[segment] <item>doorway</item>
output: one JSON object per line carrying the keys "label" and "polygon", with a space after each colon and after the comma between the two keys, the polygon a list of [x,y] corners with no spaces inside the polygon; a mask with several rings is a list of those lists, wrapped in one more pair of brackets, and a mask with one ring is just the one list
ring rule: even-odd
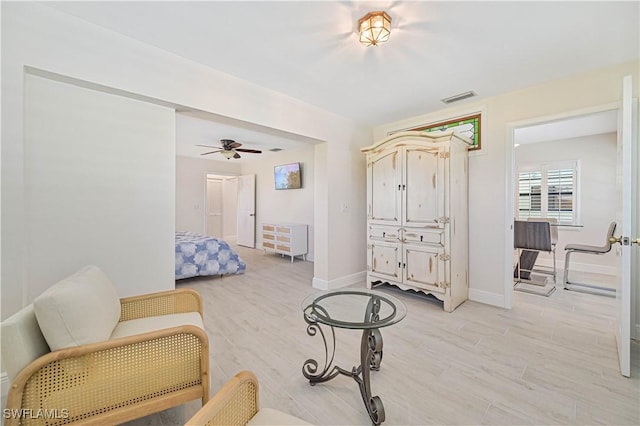
{"label": "doorway", "polygon": [[[507,169],[509,173],[506,211],[507,217],[516,217],[515,166],[515,143],[517,130],[543,123],[553,123],[568,119],[596,115],[609,111],[615,111],[618,118],[616,128],[616,165],[615,169],[616,179],[616,213],[613,219],[623,230],[622,236],[615,242],[622,242],[616,252],[617,256],[615,280],[616,296],[614,307],[610,320],[616,323],[616,338],[621,374],[626,376],[630,375],[630,327],[631,321],[630,308],[631,296],[629,291],[632,271],[630,260],[631,251],[628,242],[630,238],[625,235],[630,234],[631,217],[633,210],[631,200],[632,166],[638,162],[634,155],[634,141],[638,140],[632,135],[634,127],[633,122],[637,109],[637,102],[631,100],[631,75],[623,79],[623,102],[553,117],[536,119],[508,125],[508,136],[506,149]],[[513,288],[510,267],[506,267],[509,274],[505,276],[505,307],[511,308],[513,304]],[[512,251],[514,239],[514,232],[507,232],[505,253]],[[510,261],[504,265],[511,265]]]}
{"label": "doorway", "polygon": [[[605,152],[613,153],[614,157],[608,159],[614,163],[609,164],[614,181],[616,172],[615,153],[616,147],[618,102],[592,108],[546,117],[540,117],[509,124],[508,139],[506,148],[508,181],[509,185],[505,208],[506,217],[518,219],[518,200],[516,196],[518,166],[517,159],[517,151],[523,146],[523,152],[527,150],[523,145],[544,143],[548,151],[547,163],[561,160],[576,159],[580,156],[579,141],[587,139],[595,146],[600,143],[613,143]],[[576,201],[578,209],[575,223],[582,226],[571,230],[565,229],[562,238],[557,244],[558,282],[562,282],[562,270],[564,263],[564,247],[566,243],[601,244],[608,225],[615,217],[615,203],[613,212],[606,212],[600,218],[580,207],[586,201],[580,194],[581,186],[579,177],[577,183],[578,197]],[[513,225],[512,223],[505,242],[506,246],[505,295],[505,307],[511,309],[513,305],[513,271],[510,267],[513,263]],[[609,259],[600,266],[589,270],[593,273],[614,274],[615,268]],[[552,149],[553,141],[565,140],[569,141],[563,148],[563,159]],[[578,162],[578,174],[583,175],[585,171],[593,173],[593,169],[579,170],[582,162]],[[609,219],[604,225],[600,224],[605,216]],[[546,262],[550,263],[550,256],[546,254]],[[571,144],[576,152],[571,155]],[[589,230],[585,232],[585,220]],[[615,201],[615,187],[612,195]],[[598,232],[601,225],[605,228]],[[589,269],[589,265],[585,261],[585,266]]]}
{"label": "doorway", "polygon": [[[553,220],[552,235],[557,236],[555,262],[552,253],[540,252],[535,265],[549,272],[556,263],[555,273],[557,286],[562,287],[564,263],[564,247],[569,244],[603,246],[607,229],[616,216],[617,120],[617,109],[520,127],[514,130],[514,171],[513,177],[514,197],[514,219],[523,221],[547,218]],[[604,281],[611,288],[615,287],[616,261],[615,251],[598,256],[579,254],[572,256],[571,270],[578,273],[597,274],[594,278]]]}
{"label": "doorway", "polygon": [[207,174],[205,188],[205,226],[206,234],[210,236],[219,238],[231,243],[235,243],[237,232],[237,202],[238,180],[237,176],[224,176],[212,174]]}

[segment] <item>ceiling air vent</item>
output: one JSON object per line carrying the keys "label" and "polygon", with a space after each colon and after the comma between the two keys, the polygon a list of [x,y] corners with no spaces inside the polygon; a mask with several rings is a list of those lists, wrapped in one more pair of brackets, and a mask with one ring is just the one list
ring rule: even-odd
{"label": "ceiling air vent", "polygon": [[283,150],[280,148],[272,148],[268,150],[272,152],[278,152]]}
{"label": "ceiling air vent", "polygon": [[477,95],[472,91],[468,91],[463,93],[461,93],[447,98],[441,99],[442,103],[448,104],[463,100]]}

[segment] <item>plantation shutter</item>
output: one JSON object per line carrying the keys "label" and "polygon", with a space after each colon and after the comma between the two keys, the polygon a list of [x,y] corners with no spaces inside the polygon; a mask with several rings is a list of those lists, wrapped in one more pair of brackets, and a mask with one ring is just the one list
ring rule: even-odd
{"label": "plantation shutter", "polygon": [[547,170],[547,217],[555,218],[561,223],[573,223],[575,218],[574,205],[575,179],[575,168],[559,168],[557,169],[551,169]]}
{"label": "plantation shutter", "polygon": [[524,171],[519,173],[519,180],[518,209],[519,213],[518,217],[522,220],[525,220],[531,217],[536,218],[542,217],[542,200],[541,196],[542,184],[542,174],[540,170],[536,170],[534,171]]}
{"label": "plantation shutter", "polygon": [[555,218],[559,223],[572,224],[577,222],[577,183],[578,163],[573,161],[568,163],[555,163],[531,165],[518,172],[517,195],[517,216],[519,220],[526,220],[530,218]]}

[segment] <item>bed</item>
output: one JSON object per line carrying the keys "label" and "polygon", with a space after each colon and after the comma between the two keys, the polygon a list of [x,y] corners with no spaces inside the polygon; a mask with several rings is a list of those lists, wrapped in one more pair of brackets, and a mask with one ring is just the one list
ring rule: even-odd
{"label": "bed", "polygon": [[246,269],[246,265],[236,252],[224,241],[219,239],[190,232],[176,232],[175,245],[175,278],[176,280],[200,276],[221,275],[230,274],[239,274],[244,273]]}

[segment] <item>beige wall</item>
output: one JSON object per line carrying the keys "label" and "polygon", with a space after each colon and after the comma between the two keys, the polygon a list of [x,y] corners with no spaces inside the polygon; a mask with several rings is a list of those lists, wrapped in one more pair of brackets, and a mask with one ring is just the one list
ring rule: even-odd
{"label": "beige wall", "polygon": [[[29,301],[25,290],[28,286],[25,245],[26,225],[24,150],[24,69],[28,67],[54,74],[63,81],[71,79],[101,91],[124,94],[153,103],[208,112],[298,135],[303,139],[324,142],[325,155],[314,158],[314,175],[325,175],[331,192],[316,193],[314,219],[315,254],[314,279],[328,283],[344,277],[356,277],[365,270],[364,161],[358,149],[372,141],[370,128],[290,97],[255,85],[60,12],[35,2],[2,2],[2,212],[1,216],[2,244],[0,263],[3,318]],[[157,155],[174,154],[173,147],[158,147]],[[340,210],[340,200],[349,200],[350,209],[344,213]],[[167,244],[165,250],[173,254],[173,243]],[[113,205],[126,210],[126,204]],[[170,209],[175,213],[175,198]],[[343,240],[348,235],[347,245]]]}
{"label": "beige wall", "polygon": [[26,233],[23,243],[27,254],[24,260],[27,280],[26,297],[31,300],[57,281],[90,264],[95,264],[108,274],[121,297],[174,288],[174,255],[161,248],[173,243],[174,221],[174,111],[168,108],[26,74],[25,79],[25,136],[24,146]]}
{"label": "beige wall", "polygon": [[[622,77],[632,75],[634,79],[633,96],[638,98],[638,86],[640,82],[639,62],[635,61],[582,74],[490,98],[466,102],[460,105],[429,114],[414,117],[376,127],[373,132],[376,139],[382,138],[390,131],[409,128],[424,124],[481,110],[483,114],[482,131],[482,151],[470,154],[470,244],[470,299],[500,306],[510,307],[512,302],[511,280],[512,202],[511,174],[513,157],[512,132],[515,127],[537,120],[542,121],[553,117],[558,118],[580,112],[590,112],[604,105],[615,108],[621,100]],[[634,264],[632,298],[633,305],[640,305],[636,260]],[[640,228],[638,223],[637,173],[633,202],[636,234]],[[640,330],[638,308],[631,321],[636,325],[636,330]],[[639,259],[638,250],[634,248],[636,259]]]}
{"label": "beige wall", "polygon": [[[314,145],[309,145],[296,149],[283,151],[265,156],[242,164],[242,174],[256,174],[256,247],[261,248],[262,239],[259,231],[262,223],[298,223],[308,225],[308,243],[309,253],[306,259],[314,261],[314,221],[314,193],[315,189],[314,174]],[[274,183],[274,166],[294,162],[300,162],[302,170],[302,189],[276,190]]]}

